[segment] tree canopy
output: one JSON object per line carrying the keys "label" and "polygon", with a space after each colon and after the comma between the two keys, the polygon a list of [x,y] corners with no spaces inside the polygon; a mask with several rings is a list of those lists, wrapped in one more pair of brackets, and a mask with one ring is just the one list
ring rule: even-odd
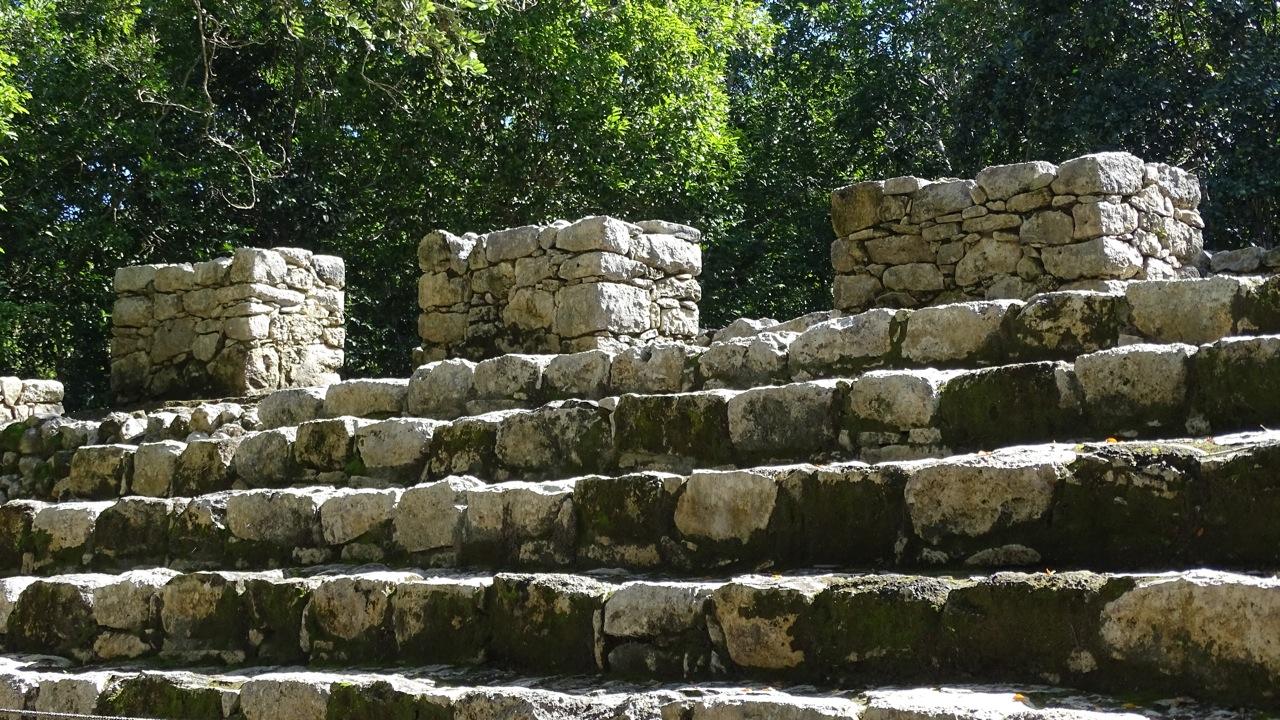
{"label": "tree canopy", "polygon": [[687,221],[707,232],[704,319],[711,326],[742,315],[783,317],[830,307],[827,195],[849,181],[900,174],[970,176],[984,165],[1119,149],[1187,167],[1202,176],[1209,245],[1275,244],[1280,206],[1280,4],[1272,0],[773,0],[573,0],[428,2],[249,0],[10,0],[0,16],[0,373],[63,378],[74,403],[104,402],[111,273],[121,264],[206,259],[241,245],[292,245],[342,255],[348,263],[348,375],[405,375],[414,341],[414,250],[429,229],[478,230],[598,213]]}

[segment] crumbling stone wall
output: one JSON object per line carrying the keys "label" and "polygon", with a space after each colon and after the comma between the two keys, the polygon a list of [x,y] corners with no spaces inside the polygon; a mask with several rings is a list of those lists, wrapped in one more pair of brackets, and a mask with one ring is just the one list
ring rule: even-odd
{"label": "crumbling stone wall", "polygon": [[23,420],[36,415],[61,415],[63,411],[62,401],[64,395],[63,386],[60,382],[52,380],[22,379],[15,377],[0,377],[0,422],[15,420]]}
{"label": "crumbling stone wall", "polygon": [[343,259],[294,248],[239,248],[233,256],[204,262],[123,267],[117,270],[113,283],[117,295],[112,314],[111,385],[118,402],[155,398],[240,396],[286,387],[333,383],[343,362],[345,269]]}
{"label": "crumbling stone wall", "polygon": [[572,352],[597,348],[614,349],[647,342],[657,338],[690,339],[698,333],[700,287],[696,279],[701,270],[700,232],[690,227],[657,220],[632,224],[607,216],[592,216],[570,223],[565,221],[459,236],[442,231],[431,232],[420,242],[419,334],[423,344],[414,355],[418,363],[450,357],[481,359],[508,352]]}
{"label": "crumbling stone wall", "polygon": [[1037,161],[984,168],[974,180],[946,179],[934,181],[909,176],[854,184],[832,192],[831,216],[837,239],[831,246],[836,310],[861,310],[872,306],[915,307],[957,300],[1019,298],[1054,289],[1092,288],[1101,280],[1197,278],[1205,261],[1201,231],[1204,225],[1197,208],[1201,196],[1198,179],[1181,168],[1143,161],[1126,152],[1105,152],[1078,157],[1058,165]]}

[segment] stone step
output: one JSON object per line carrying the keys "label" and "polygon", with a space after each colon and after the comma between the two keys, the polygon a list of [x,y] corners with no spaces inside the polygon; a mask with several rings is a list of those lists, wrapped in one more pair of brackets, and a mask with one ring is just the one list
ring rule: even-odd
{"label": "stone step", "polygon": [[852,682],[1038,682],[1110,692],[1176,693],[1235,704],[1277,707],[1280,661],[1272,641],[1280,631],[1280,579],[1209,571],[1132,575],[1073,572],[974,576],[850,575],[746,576],[695,582],[602,575],[515,574],[461,575],[349,568],[315,568],[311,574],[213,572],[182,574],[167,570],[4,579],[2,583],[5,652],[59,655],[83,663],[153,660],[170,664],[296,664],[483,663],[516,671],[591,673],[644,678],[754,678],[842,685]]}
{"label": "stone step", "polygon": [[9,488],[10,497],[101,499],[130,494],[157,496],[200,494],[237,487],[275,487],[294,484],[346,484],[348,476],[370,476],[401,485],[466,473],[487,481],[556,479],[588,474],[617,474],[646,469],[687,472],[696,467],[750,467],[758,464],[859,459],[870,461],[936,456],[1036,442],[1211,433],[1253,429],[1280,419],[1280,335],[1227,338],[1206,346],[1138,344],[1082,355],[1073,363],[1046,361],[971,370],[874,370],[849,379],[829,379],[750,389],[648,395],[630,394],[601,401],[559,400],[533,410],[507,410],[448,421],[397,417],[379,421],[343,416],[250,434],[188,443],[86,446],[76,449],[66,478]]}
{"label": "stone step", "polygon": [[70,713],[200,720],[341,720],[528,718],[540,720],[577,720],[586,717],[602,720],[757,720],[764,718],[807,720],[1139,720],[1150,717],[1165,720],[1246,720],[1253,712],[1210,707],[1182,698],[1143,703],[1049,686],[985,686],[899,687],[825,692],[810,686],[779,688],[757,684],[639,684],[579,676],[541,678],[439,666],[388,673],[369,670],[329,672],[257,666],[232,673],[126,668],[76,672],[49,662],[0,657],[0,708]]}
{"label": "stone step", "polygon": [[687,574],[725,568],[753,569],[815,566],[906,568],[954,567],[1082,567],[1111,570],[1197,567],[1280,568],[1280,435],[1273,433],[1199,440],[1027,446],[935,460],[865,464],[763,466],[740,470],[700,470],[687,474],[647,472],[556,481],[485,484],[465,475],[403,487],[309,487],[237,490],[185,498],[130,497],[116,500],[52,503],[17,499],[0,507],[0,570],[40,574],[161,564],[185,570],[216,568],[257,569],[336,562],[381,562],[399,566],[583,569],[617,567]]}
{"label": "stone step", "polygon": [[501,409],[534,407],[557,399],[597,399],[629,393],[654,394],[725,388],[744,388],[850,375],[875,369],[978,367],[1046,360],[1071,360],[1079,355],[1136,342],[1204,344],[1237,334],[1280,332],[1280,275],[1265,279],[1221,277],[1208,279],[1137,282],[1109,292],[1076,291],[1044,293],[1026,301],[1006,300],[968,302],[911,310],[878,309],[820,322],[795,332],[780,328],[703,345],[660,342],[613,353],[599,350],[563,355],[505,355],[476,363],[456,358],[424,365],[408,380],[352,380],[321,388],[285,390],[265,397],[260,416],[267,427],[285,426],[324,416],[383,417],[397,415],[449,419]]}

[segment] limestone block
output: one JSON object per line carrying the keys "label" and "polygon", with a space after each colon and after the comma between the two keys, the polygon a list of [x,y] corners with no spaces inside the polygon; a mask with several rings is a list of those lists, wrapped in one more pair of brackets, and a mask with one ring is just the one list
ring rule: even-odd
{"label": "limestone block", "polygon": [[613,393],[674,393],[693,389],[695,372],[699,355],[703,352],[702,348],[675,342],[658,342],[627,349],[617,354],[612,360],[610,374],[610,386]]}
{"label": "limestone block", "polygon": [[316,488],[297,489],[259,489],[233,493],[227,498],[226,513],[226,525],[234,537],[245,540],[265,543],[285,548],[312,546],[320,535],[318,514],[322,504],[336,490]]}
{"label": "limestone block", "polygon": [[193,496],[229,488],[235,474],[233,470],[235,452],[244,437],[222,438],[189,441],[179,457],[172,482],[172,492],[176,495]]}
{"label": "limestone block", "polygon": [[518,667],[539,667],[549,672],[598,672],[596,618],[611,590],[610,586],[582,576],[546,574],[530,575],[500,573],[494,578],[491,614],[492,639],[491,644],[494,659]]}
{"label": "limestone block", "polygon": [[1225,338],[1200,348],[1195,357],[1193,404],[1194,412],[1201,413],[1214,429],[1222,430],[1250,428],[1268,424],[1280,409],[1276,389],[1280,371],[1280,336],[1268,335],[1256,337],[1237,337]]}
{"label": "limestone block", "polygon": [[1127,279],[1135,276],[1142,269],[1142,258],[1136,249],[1120,240],[1110,237],[1100,237],[1086,242],[1044,248],[1041,257],[1045,270],[1052,275],[1063,280],[1075,280],[1081,278],[1110,278]]}
{"label": "limestone block", "polygon": [[928,242],[919,235],[896,235],[887,237],[868,240],[864,243],[869,260],[874,263],[893,265],[922,262],[926,263],[935,261],[935,253]]}
{"label": "limestone block", "polygon": [[515,481],[493,485],[479,485],[466,490],[466,512],[463,526],[462,557],[464,562],[502,565],[523,564],[559,566],[568,565],[574,555],[575,516],[572,499],[573,482],[531,483]]}
{"label": "limestone block", "polygon": [[1120,330],[1128,304],[1122,294],[1087,291],[1058,291],[1034,296],[1014,314],[1008,326],[1008,338],[1022,359],[1068,358],[1118,344]]}
{"label": "limestone block", "polygon": [[851,311],[856,311],[864,309],[870,306],[883,289],[883,285],[875,276],[864,274],[856,275],[837,275],[835,279],[834,292],[834,304],[837,309]]}
{"label": "limestone block", "polygon": [[390,525],[399,495],[398,489],[340,489],[320,503],[320,534],[328,544],[344,544],[355,541],[366,534]]}
{"label": "limestone block", "polygon": [[1115,658],[1158,671],[1161,675],[1185,678],[1190,682],[1233,692],[1241,690],[1262,678],[1280,677],[1280,657],[1267,644],[1256,641],[1272,632],[1279,614],[1277,580],[1200,569],[1184,575],[1145,578],[1102,608],[1100,635],[1106,649]]}
{"label": "limestone block", "polygon": [[1127,152],[1105,152],[1081,156],[1061,163],[1058,169],[1058,177],[1052,185],[1055,194],[1096,195],[1116,194],[1129,195],[1138,192],[1143,187],[1144,165],[1140,159]]}
{"label": "limestone block", "polygon": [[641,333],[651,328],[650,304],[648,293],[633,286],[607,282],[578,284],[561,288],[556,294],[556,308],[552,331],[562,337],[570,338],[606,331],[617,333]]}
{"label": "limestone block", "polygon": [[127,489],[133,470],[133,457],[137,446],[121,444],[107,445],[94,445],[78,448],[73,457],[69,476],[55,484],[53,492],[56,499],[97,499],[117,496]]}
{"label": "limestone block", "polygon": [[756,388],[737,394],[728,401],[728,417],[729,433],[736,453],[748,458],[791,459],[809,459],[811,455],[833,450],[838,432],[836,422],[848,382],[837,380],[820,380],[773,387]]}
{"label": "limestone block", "polygon": [[735,470],[731,471],[696,471],[689,476],[683,493],[677,503],[674,517],[676,528],[687,538],[706,541],[748,543],[766,530],[773,515],[779,492],[777,481],[772,477],[756,472]]}
{"label": "limestone block", "polygon": [[427,273],[420,276],[418,286],[418,306],[426,311],[438,307],[448,307],[464,301],[468,297],[470,289],[469,284],[465,278],[454,277],[445,272]]}
{"label": "limestone block", "polygon": [[582,352],[554,356],[543,371],[543,382],[546,395],[551,399],[572,398],[598,399],[612,393],[609,376],[615,355],[603,350],[590,350]]}
{"label": "limestone block", "polygon": [[467,266],[468,260],[476,244],[476,238],[472,236],[459,237],[443,231],[435,231],[426,235],[420,242],[418,248],[418,257],[420,269],[424,272],[441,272],[449,270],[457,274],[463,273]]}
{"label": "limestone block", "polygon": [[360,379],[344,381],[330,385],[326,390],[324,405],[325,414],[331,417],[348,416],[374,418],[400,414],[404,412],[408,393],[408,379]]}
{"label": "limestone block", "polygon": [[1222,251],[1213,253],[1210,260],[1210,270],[1215,273],[1247,273],[1256,272],[1261,267],[1265,251],[1262,247],[1246,247],[1233,250]]}
{"label": "limestone block", "polygon": [[727,402],[736,394],[730,391],[714,390],[666,395],[622,395],[613,411],[614,437],[620,464],[631,467],[638,465],[679,468],[692,466],[694,459],[711,466],[727,463],[734,453],[729,439]]}
{"label": "limestone block", "polygon": [[870,181],[854,184],[834,191],[831,196],[831,209],[832,223],[837,237],[843,238],[853,233],[876,224],[879,220],[878,213],[879,207],[884,194],[884,183],[880,181]]}
{"label": "limestone block", "polygon": [[1138,228],[1138,215],[1136,210],[1128,204],[1118,204],[1102,201],[1101,202],[1079,203],[1072,207],[1074,225],[1073,238],[1079,240],[1089,239],[1101,236],[1116,236],[1130,234]]}
{"label": "limestone block", "polygon": [[751,387],[781,383],[788,379],[788,348],[799,334],[788,332],[763,332],[758,335],[721,342],[712,343],[698,359],[699,374],[704,379],[704,387]]}
{"label": "limestone block", "polygon": [[186,448],[186,443],[171,440],[139,444],[134,455],[134,465],[130,487],[130,491],[135,494],[154,497],[168,497],[171,493],[173,479],[177,469],[179,458]]}
{"label": "limestone block", "polygon": [[1201,190],[1197,176],[1180,168],[1161,163],[1154,163],[1147,166],[1154,168],[1156,175],[1156,183],[1162,193],[1171,200],[1175,208],[1184,209],[1193,209],[1198,206],[1201,199]]}
{"label": "limestone block", "polygon": [[980,171],[976,177],[976,185],[983,189],[989,199],[994,200],[1010,199],[1014,196],[1047,187],[1056,178],[1057,166],[1043,161],[1032,161],[1020,163],[987,167]]}
{"label": "limestone block", "polygon": [[1051,446],[1045,448],[1012,448],[985,455],[958,456],[939,461],[929,461],[908,467],[905,498],[913,530],[932,545],[950,537],[983,537],[999,528],[1034,522],[1045,518],[1051,507],[1055,491],[1067,476],[1069,464],[1075,459],[1075,453],[1063,448]]}
{"label": "limestone block", "polygon": [[591,401],[570,400],[551,402],[533,411],[512,413],[500,422],[495,437],[495,455],[503,468],[518,477],[561,476],[600,472],[609,468],[613,461],[613,441],[608,412]]}
{"label": "limestone block", "polygon": [[144,297],[131,296],[133,297],[120,297],[115,301],[112,311],[112,322],[114,327],[134,327],[138,328],[151,326],[153,318],[153,305],[151,301]]}
{"label": "limestone block", "polygon": [[915,370],[880,370],[864,373],[850,382],[845,407],[844,420],[853,432],[888,430],[901,431],[932,426],[942,387],[956,372],[930,369]]}
{"label": "limestone block", "polygon": [[141,293],[150,290],[157,271],[161,265],[141,265],[117,268],[113,277],[113,289],[116,294],[135,293]]}
{"label": "limestone block", "polygon": [[702,269],[702,255],[700,246],[694,242],[690,242],[670,234],[646,234],[632,240],[632,256],[637,260],[668,275],[686,274],[695,276],[700,274]]}
{"label": "limestone block", "polygon": [[322,416],[326,388],[320,387],[301,387],[278,390],[269,394],[261,399],[258,405],[259,418],[266,429],[299,424]]}
{"label": "limestone block", "polygon": [[405,490],[396,506],[393,520],[395,543],[407,552],[413,553],[447,548],[451,550],[460,542],[463,518],[466,508],[466,491],[481,484],[476,479],[454,476],[441,481],[413,486]]}
{"label": "limestone block", "polygon": [[811,376],[824,376],[830,371],[859,369],[877,362],[892,349],[892,331],[897,310],[877,309],[819,323],[801,333],[791,344],[789,350],[789,363],[793,376],[799,377],[802,372]]}
{"label": "limestone block", "polygon": [[416,369],[410,379],[407,394],[407,412],[415,416],[449,419],[466,413],[466,403],[474,396],[473,383],[476,364],[465,359],[451,359],[427,364]]}
{"label": "limestone block", "polygon": [[903,357],[920,364],[971,362],[975,360],[996,360],[1001,350],[1001,329],[1005,316],[1021,307],[1021,302],[1009,300],[983,302],[962,303],[922,308],[912,313],[908,319],[902,346]]}
{"label": "limestone block", "polygon": [[926,292],[939,291],[945,288],[944,277],[939,269],[931,263],[912,263],[889,267],[884,272],[881,279],[885,287],[890,290]]}
{"label": "limestone block", "polygon": [[101,512],[95,525],[93,537],[93,551],[96,558],[115,563],[144,564],[163,564],[166,560],[169,533],[170,517],[174,510],[174,501],[166,498],[144,497],[124,497],[113,502]]}
{"label": "limestone block", "polygon": [[486,260],[491,264],[532,255],[538,248],[538,237],[541,227],[531,225],[490,232],[484,236],[483,246]]}
{"label": "limestone block", "polygon": [[955,283],[960,286],[971,286],[990,279],[1015,272],[1019,261],[1022,257],[1022,250],[1017,243],[999,241],[992,237],[985,237],[968,250],[955,267]]}
{"label": "limestone block", "polygon": [[91,550],[93,533],[99,516],[111,503],[107,501],[92,502],[61,502],[40,508],[34,513],[31,529],[37,562],[45,564],[59,564],[68,560],[72,565],[82,563],[85,555]]}
{"label": "limestone block", "polygon": [[373,422],[354,417],[345,416],[336,418],[311,420],[298,425],[296,431],[296,441],[293,445],[293,459],[303,467],[321,471],[337,471],[351,469],[353,464],[356,432],[359,428]]}
{"label": "limestone block", "polygon": [[440,421],[415,418],[392,418],[359,427],[355,433],[355,442],[363,468],[369,474],[376,477],[405,478],[415,478],[420,475],[426,463],[432,437],[436,428],[442,425]]}
{"label": "limestone block", "polygon": [[239,443],[234,452],[233,467],[237,478],[252,487],[269,487],[287,484],[298,474],[294,450],[298,429],[293,427],[285,427],[249,434]]}
{"label": "limestone block", "polygon": [[1146,339],[1156,342],[1208,343],[1232,334],[1235,324],[1235,306],[1248,285],[1238,279],[1227,277],[1215,277],[1210,279],[1153,281],[1131,283],[1125,290],[1125,296],[1131,309],[1132,323]]}
{"label": "limestone block", "polygon": [[1084,394],[1088,410],[1102,431],[1139,429],[1175,425],[1183,414],[1188,397],[1188,378],[1195,346],[1180,344],[1153,345],[1149,344],[1134,344],[1083,355],[1075,360],[1076,375]]}
{"label": "limestone block", "polygon": [[971,179],[934,182],[913,193],[910,214],[910,222],[919,223],[939,217],[960,212],[974,204],[969,191],[977,185]]}
{"label": "limestone block", "polygon": [[622,221],[606,216],[591,216],[577,221],[559,229],[556,235],[555,247],[572,252],[585,252],[595,250],[601,250],[626,255],[631,247],[630,233]]}
{"label": "limestone block", "polygon": [[644,638],[649,637],[672,637],[700,627],[704,624],[704,608],[714,586],[707,583],[666,581],[662,582],[635,581],[624,584],[608,598],[605,605],[603,627],[605,634],[614,637]]}
{"label": "limestone block", "polygon": [[1070,214],[1056,210],[1045,210],[1033,214],[1023,222],[1019,229],[1020,241],[1025,244],[1038,245],[1063,245],[1071,243],[1075,235],[1074,219]]}
{"label": "limestone block", "polygon": [[812,605],[815,597],[825,588],[827,582],[823,577],[799,578],[768,578],[760,576],[743,576],[716,589],[712,595],[713,614],[723,633],[730,659],[738,667],[775,671],[800,666],[808,659],[798,640],[797,623]]}
{"label": "limestone block", "polygon": [[287,270],[285,258],[275,251],[256,248],[238,248],[234,254],[228,272],[228,280],[233,283],[261,283],[272,284],[284,282]]}
{"label": "limestone block", "polygon": [[509,354],[479,362],[474,368],[473,385],[478,398],[503,401],[529,401],[540,397],[545,369],[555,356],[549,355]]}

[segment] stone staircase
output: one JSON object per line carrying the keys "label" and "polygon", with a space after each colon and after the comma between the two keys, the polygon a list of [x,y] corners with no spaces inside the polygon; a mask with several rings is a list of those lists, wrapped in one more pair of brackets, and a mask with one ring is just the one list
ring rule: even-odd
{"label": "stone staircase", "polygon": [[239,411],[201,411],[202,434],[181,440],[161,432],[13,432],[30,454],[61,453],[37,481],[12,483],[0,512],[0,708],[174,718],[855,718],[887,720],[1265,717],[1280,709],[1280,526],[1279,437],[1267,429],[1280,419],[1280,279],[1219,277],[1108,284],[1095,291],[1054,291],[1029,298],[817,316],[765,328],[742,322],[704,344],[663,342],[621,350],[436,361],[399,380],[356,380],[278,391]]}

